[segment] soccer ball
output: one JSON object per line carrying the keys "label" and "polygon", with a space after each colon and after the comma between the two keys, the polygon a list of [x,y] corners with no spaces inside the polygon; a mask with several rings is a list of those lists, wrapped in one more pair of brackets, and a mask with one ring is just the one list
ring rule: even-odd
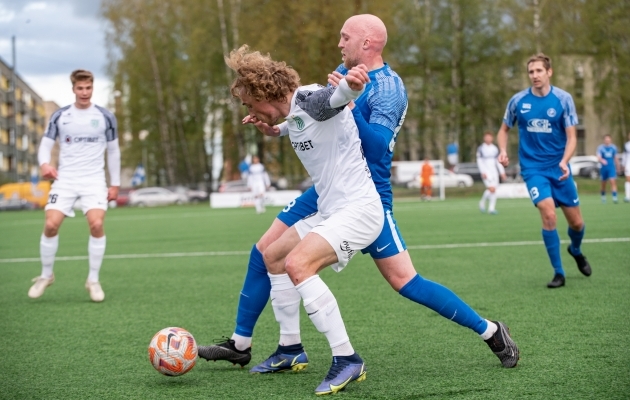
{"label": "soccer ball", "polygon": [[196,362],[198,351],[196,343],[192,335],[186,329],[175,327],[169,327],[161,330],[154,335],[148,348],[149,359],[154,368],[159,372],[168,376],[178,376],[184,374],[193,368]]}

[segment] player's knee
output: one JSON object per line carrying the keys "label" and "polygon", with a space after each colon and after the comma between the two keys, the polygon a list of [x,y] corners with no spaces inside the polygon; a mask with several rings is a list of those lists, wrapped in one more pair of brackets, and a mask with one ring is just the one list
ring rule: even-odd
{"label": "player's knee", "polygon": [[495,193],[496,189],[495,187],[490,187],[487,189],[491,192],[489,193]]}
{"label": "player's knee", "polygon": [[101,219],[94,219],[89,222],[89,226],[92,236],[98,237],[102,236],[103,230],[103,220]]}
{"label": "player's knee", "polygon": [[57,235],[58,233],[59,228],[59,224],[55,221],[50,220],[46,220],[45,223],[44,232],[45,236],[49,237],[53,237]]}
{"label": "player's knee", "polygon": [[281,274],[285,272],[281,260],[276,252],[275,253],[273,248],[267,249],[262,253],[264,262],[267,269],[269,273],[274,274]]}
{"label": "player's knee", "polygon": [[309,274],[305,264],[300,261],[299,257],[295,256],[287,256],[284,263],[284,268],[295,284],[299,284],[312,275]]}
{"label": "player's knee", "polygon": [[548,212],[544,214],[543,213],[542,219],[544,228],[548,230],[550,230],[555,229],[557,221],[557,218],[555,212],[551,213],[552,212]]}

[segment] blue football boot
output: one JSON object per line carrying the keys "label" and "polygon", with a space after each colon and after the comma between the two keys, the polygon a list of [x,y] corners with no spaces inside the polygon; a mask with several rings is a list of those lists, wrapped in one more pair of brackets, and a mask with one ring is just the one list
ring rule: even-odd
{"label": "blue football boot", "polygon": [[254,374],[261,373],[270,373],[290,371],[300,371],[305,369],[308,365],[308,357],[301,344],[288,346],[278,346],[278,349],[267,359],[250,370],[250,373]]}
{"label": "blue football boot", "polygon": [[364,363],[360,356],[356,353],[351,356],[334,356],[331,367],[327,375],[320,385],[315,390],[315,395],[322,395],[333,394],[344,389],[350,382],[355,381],[360,382],[366,379],[366,368]]}

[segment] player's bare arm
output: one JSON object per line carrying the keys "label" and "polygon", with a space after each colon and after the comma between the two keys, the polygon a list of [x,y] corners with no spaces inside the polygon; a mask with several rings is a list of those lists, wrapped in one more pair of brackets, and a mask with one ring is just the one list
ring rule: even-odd
{"label": "player's bare arm", "polygon": [[565,129],[567,140],[564,154],[562,159],[559,165],[563,174],[559,178],[560,181],[568,179],[569,173],[568,162],[575,150],[577,141],[576,136],[576,129],[574,125]]}
{"label": "player's bare arm", "polygon": [[507,154],[507,150],[508,136],[509,129],[505,123],[502,124],[497,134],[497,142],[499,149],[498,162],[506,168],[509,164],[509,159]]}

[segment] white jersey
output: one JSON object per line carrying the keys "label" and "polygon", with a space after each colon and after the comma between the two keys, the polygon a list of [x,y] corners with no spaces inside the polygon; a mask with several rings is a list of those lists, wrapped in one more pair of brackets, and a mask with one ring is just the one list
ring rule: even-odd
{"label": "white jersey", "polygon": [[252,191],[257,192],[264,192],[270,184],[269,177],[262,163],[250,164],[247,179],[247,185]]}
{"label": "white jersey", "polygon": [[503,166],[498,161],[499,150],[496,145],[483,143],[477,148],[476,158],[478,167],[481,174],[484,174],[488,177],[497,177],[505,173]]}
{"label": "white jersey", "polygon": [[331,107],[331,99],[337,87],[325,87],[314,84],[300,87],[294,93],[289,114],[286,118],[287,123],[280,126],[282,134],[288,133],[294,149],[313,181],[315,189],[318,194],[318,210],[325,219],[350,204],[364,205],[380,199],[374,184],[362,150],[357,127],[351,111],[345,105],[335,108]]}
{"label": "white jersey", "polygon": [[90,180],[94,179],[105,180],[104,163],[104,153],[107,147],[107,143],[117,139],[117,125],[115,116],[107,110],[96,105],[92,105],[86,109],[77,109],[74,104],[58,109],[51,117],[50,122],[44,136],[53,140],[59,139],[60,145],[58,175],[58,180]]}
{"label": "white jersey", "polygon": [[625,143],[624,148],[624,164],[625,170],[626,170],[630,171],[630,141],[629,141]]}

